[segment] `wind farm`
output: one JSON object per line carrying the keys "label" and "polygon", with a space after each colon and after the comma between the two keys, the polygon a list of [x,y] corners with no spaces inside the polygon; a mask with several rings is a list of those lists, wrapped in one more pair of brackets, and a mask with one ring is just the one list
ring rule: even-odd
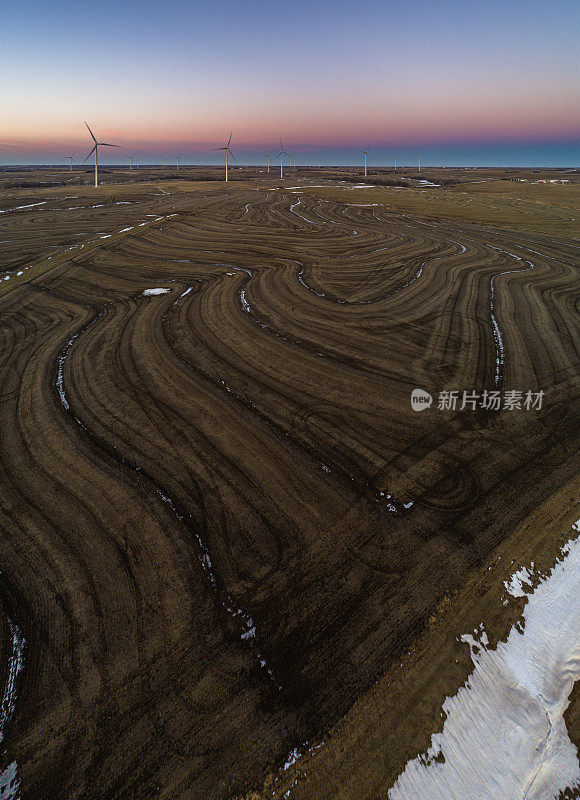
{"label": "wind farm", "polygon": [[[31,56],[39,85],[47,71],[58,88],[46,103],[25,71],[14,77],[35,101],[33,118],[14,96],[0,140],[0,741],[1,800],[490,800],[571,800],[580,790],[579,606],[580,554],[577,466],[579,377],[577,296],[580,259],[580,152],[567,133],[572,93],[557,59],[574,42],[539,8],[537,26],[504,8],[500,25],[485,9],[372,7],[277,10],[218,3],[195,11],[167,3],[163,13],[120,3],[113,24],[71,5],[61,57],[45,32],[54,21],[25,2],[7,28],[15,41],[26,28],[38,46]],[[532,66],[548,58],[554,83],[538,114],[517,80],[534,43]],[[466,51],[447,39],[453,25]]]}

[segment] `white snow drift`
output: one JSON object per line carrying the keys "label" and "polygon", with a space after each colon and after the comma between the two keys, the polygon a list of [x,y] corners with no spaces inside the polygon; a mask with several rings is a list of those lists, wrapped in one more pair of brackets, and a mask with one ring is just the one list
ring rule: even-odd
{"label": "white snow drift", "polygon": [[[564,555],[551,572],[529,595],[523,614],[524,620],[512,627],[506,642],[499,642],[495,650],[487,649],[487,638],[482,625],[478,642],[473,636],[461,637],[470,644],[474,670],[462,688],[442,705],[446,718],[442,732],[433,735],[428,753],[409,762],[388,795],[389,800],[461,800],[472,798],[479,800],[554,800],[565,788],[580,788],[580,769],[576,748],[570,740],[563,717],[574,682],[580,677],[580,541],[579,537],[568,543],[562,551]],[[525,596],[523,585],[530,585],[531,570],[519,570],[506,585],[512,595]],[[573,529],[580,530],[578,522]]]}

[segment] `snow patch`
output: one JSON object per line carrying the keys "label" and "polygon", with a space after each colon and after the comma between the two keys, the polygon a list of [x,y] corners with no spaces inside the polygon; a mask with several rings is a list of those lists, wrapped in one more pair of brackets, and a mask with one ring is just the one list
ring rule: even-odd
{"label": "snow patch", "polygon": [[0,797],[4,800],[19,800],[20,796],[20,780],[17,774],[17,762],[13,760],[0,775]]}
{"label": "snow patch", "polygon": [[47,201],[44,201],[35,203],[32,204],[24,205],[3,210],[0,210],[0,213],[9,213],[13,211],[30,208],[46,204]]}
{"label": "snow patch", "polygon": [[[454,697],[448,697],[442,706],[446,717],[442,733],[433,734],[428,752],[409,762],[387,795],[389,800],[461,800],[467,798],[545,800],[555,800],[566,788],[580,788],[580,769],[576,748],[570,740],[563,715],[568,705],[573,684],[580,676],[580,541],[580,537],[568,542],[551,573],[528,596],[522,621],[512,627],[506,642],[499,642],[495,650],[490,650],[482,625],[478,639],[470,634],[462,637],[470,646],[474,670]],[[519,570],[519,586],[526,575]]]}
{"label": "snow patch", "polygon": [[8,670],[8,677],[2,698],[0,709],[0,742],[4,739],[5,727],[14,712],[16,696],[15,683],[18,675],[22,669],[24,664],[23,654],[25,641],[17,625],[16,625],[7,617],[7,621],[12,637],[12,652],[9,659]]}
{"label": "snow patch", "polygon": [[245,289],[241,289],[240,297],[243,309],[248,313],[250,313],[251,309],[246,299],[245,294]]}
{"label": "snow patch", "polygon": [[524,567],[517,571],[511,576],[510,581],[504,581],[504,585],[508,594],[514,597],[524,597],[527,593],[523,590],[523,585],[532,586],[531,576],[533,575],[533,571],[534,563],[532,562],[530,571],[528,568]]}

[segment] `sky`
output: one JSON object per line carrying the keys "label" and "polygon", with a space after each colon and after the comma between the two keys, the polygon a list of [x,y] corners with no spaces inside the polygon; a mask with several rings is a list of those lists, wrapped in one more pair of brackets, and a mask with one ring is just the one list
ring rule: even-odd
{"label": "sky", "polygon": [[15,0],[3,9],[0,42],[0,164],[62,163],[66,154],[81,162],[92,146],[84,119],[100,139],[121,145],[120,150],[102,150],[106,163],[127,163],[126,155],[134,152],[142,163],[175,163],[175,154],[183,153],[182,163],[219,163],[224,155],[211,149],[223,145],[232,130],[232,151],[241,163],[265,163],[264,154],[279,149],[279,138],[300,164],[358,164],[363,150],[370,146],[370,164],[414,163],[420,150],[424,165],[507,165],[580,166],[580,14],[575,0],[462,0],[356,0],[290,0],[286,3],[245,0],[99,0]]}

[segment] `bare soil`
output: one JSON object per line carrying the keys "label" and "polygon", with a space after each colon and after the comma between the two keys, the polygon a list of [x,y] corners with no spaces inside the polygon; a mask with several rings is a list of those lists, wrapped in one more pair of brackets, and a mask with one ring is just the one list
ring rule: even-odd
{"label": "bare soil", "polygon": [[[31,799],[225,798],[285,788],[292,771],[277,772],[295,746],[331,740],[314,755],[310,780],[293,788],[296,798],[377,798],[436,730],[442,698],[462,682],[469,664],[453,637],[483,613],[498,637],[519,610],[505,611],[498,597],[506,559],[554,559],[577,498],[571,484],[576,469],[578,376],[576,297],[578,245],[568,224],[542,230],[549,213],[560,219],[576,188],[558,185],[565,203],[545,195],[544,217],[525,209],[525,224],[474,219],[457,201],[451,214],[425,212],[426,199],[412,212],[384,199],[385,192],[425,194],[425,188],[347,190],[330,172],[306,179],[334,185],[297,194],[294,183],[255,173],[232,184],[176,179],[91,187],[12,188],[2,201],[0,220],[0,471],[0,596],[5,615],[22,629],[26,642],[14,713],[5,733],[6,761],[17,760],[22,796]],[[437,395],[442,390],[544,390],[543,408],[532,411],[411,411],[410,393],[417,386]],[[7,622],[1,621],[2,680],[10,652]],[[494,194],[470,187],[474,202],[496,202]],[[500,371],[492,311],[501,334]],[[171,291],[147,298],[142,291],[158,287]],[[456,185],[438,190],[459,198]]]}

